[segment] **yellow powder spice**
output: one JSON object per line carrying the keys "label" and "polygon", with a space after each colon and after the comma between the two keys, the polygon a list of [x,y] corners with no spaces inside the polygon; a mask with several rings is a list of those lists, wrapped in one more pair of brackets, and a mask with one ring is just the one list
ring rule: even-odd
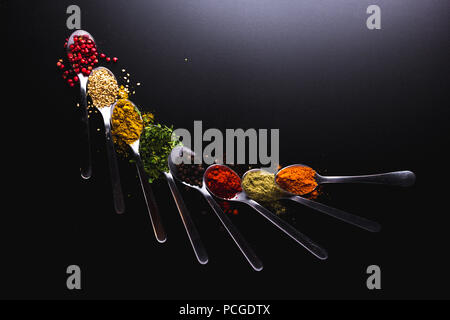
{"label": "yellow powder spice", "polygon": [[141,133],[143,129],[143,122],[140,115],[138,111],[130,101],[125,99],[119,99],[116,104],[114,108],[111,121],[112,121],[112,130],[113,138],[118,140],[126,144],[130,144],[139,139]]}

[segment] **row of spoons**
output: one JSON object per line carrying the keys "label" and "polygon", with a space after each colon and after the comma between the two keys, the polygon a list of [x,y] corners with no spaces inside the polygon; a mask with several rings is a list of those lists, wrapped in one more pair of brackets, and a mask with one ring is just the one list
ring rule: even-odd
{"label": "row of spoons", "polygon": [[[195,155],[193,151],[185,147],[175,147],[168,158],[169,171],[164,173],[192,247],[199,263],[204,264],[208,263],[208,256],[189,212],[176,185],[174,177],[183,184],[198,191],[202,194],[242,253],[254,270],[258,271],[262,270],[263,265],[250,246],[213,197],[221,199],[207,188],[206,177],[208,172],[214,166],[222,166],[232,171],[228,166],[214,164],[206,169],[201,186],[194,185],[183,181],[173,160],[179,157]],[[324,260],[328,257],[327,251],[282,219],[252,199],[250,199],[244,189],[232,198],[222,200],[242,202],[250,206],[279,229],[289,236],[317,258]],[[109,165],[115,211],[120,214],[126,210],[122,192],[117,161],[111,134],[111,119],[116,103],[109,106],[97,107],[104,121],[107,156]],[[134,157],[145,201],[155,236],[158,242],[163,243],[167,238],[151,186],[147,179],[139,152],[139,138],[129,145]],[[327,177],[316,174],[316,180],[318,184],[329,183],[369,183],[408,186],[414,184],[415,176],[411,171],[399,171],[374,175]],[[291,193],[283,190],[283,196],[279,199],[288,199],[299,203],[338,219],[371,232],[378,232],[381,228],[378,223]],[[82,178],[89,179],[92,173],[91,164],[91,153],[87,106],[87,94],[86,90],[89,78],[81,73],[78,75],[80,82],[82,116],[82,138],[86,148],[81,167]],[[87,31],[77,30],[69,37],[68,46],[73,43],[74,36],[87,35],[94,41],[93,37]],[[114,74],[108,69],[104,67],[98,67],[92,71],[99,69],[104,69],[115,79]],[[135,108],[140,115],[137,107],[130,101]],[[292,166],[304,166],[299,163]]]}
{"label": "row of spoons", "polygon": [[[324,260],[328,257],[326,250],[282,219],[255,201],[248,197],[244,189],[230,199],[221,198],[208,188],[207,178],[209,170],[219,166],[226,168],[239,177],[232,169],[224,165],[214,164],[208,167],[204,173],[201,186],[191,184],[184,181],[178,170],[174,160],[180,157],[190,157],[195,156],[194,152],[188,148],[179,146],[174,148],[168,160],[169,172],[165,174],[169,182],[169,186],[174,196],[180,214],[194,251],[200,263],[207,263],[207,255],[194,224],[173,180],[173,176],[183,184],[200,192],[205,198],[235,243],[254,270],[261,271],[264,266],[247,242],[212,196],[222,200],[242,202],[250,206],[279,229],[289,236],[317,258]],[[316,174],[316,180],[319,184],[328,183],[365,183],[384,184],[400,186],[410,186],[415,183],[415,174],[410,171],[398,171],[394,172],[373,175],[351,176],[327,177]],[[288,199],[299,203],[338,219],[371,232],[377,232],[382,228],[378,223],[367,219],[320,203],[288,192],[281,189],[283,196],[279,199]],[[242,181],[249,172],[263,169],[253,169],[245,172]],[[276,172],[275,182],[277,174],[283,171],[286,167]],[[305,166],[298,164],[292,166]]]}

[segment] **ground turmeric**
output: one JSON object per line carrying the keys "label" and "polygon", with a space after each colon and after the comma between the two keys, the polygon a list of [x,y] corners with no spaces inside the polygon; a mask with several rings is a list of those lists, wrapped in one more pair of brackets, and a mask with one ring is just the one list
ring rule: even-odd
{"label": "ground turmeric", "polygon": [[123,99],[119,99],[116,104],[113,111],[112,118],[112,132],[114,141],[115,139],[127,144],[130,144],[139,139],[141,133],[143,129],[143,122],[139,113],[134,106],[129,100]]}
{"label": "ground turmeric", "polygon": [[293,166],[291,167],[287,167],[279,172],[276,177],[276,181],[279,186],[289,192],[299,195],[304,195],[309,193],[316,189],[318,184],[315,178],[316,176],[316,171],[309,167],[303,166]]}

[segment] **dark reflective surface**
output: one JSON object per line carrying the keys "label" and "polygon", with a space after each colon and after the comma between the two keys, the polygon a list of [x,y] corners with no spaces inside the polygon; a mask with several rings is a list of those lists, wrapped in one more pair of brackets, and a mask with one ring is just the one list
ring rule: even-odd
{"label": "dark reflective surface", "polygon": [[[247,265],[198,191],[180,189],[209,255],[209,263],[203,267],[197,263],[165,180],[153,186],[169,240],[162,245],[155,243],[134,165],[120,160],[121,180],[128,214],[115,216],[112,204],[102,124],[100,114],[90,114],[93,174],[87,182],[80,178],[77,148],[79,89],[66,86],[54,64],[64,54],[63,41],[70,33],[65,26],[67,1],[34,3],[10,0],[1,10],[7,24],[10,64],[19,73],[9,73],[10,95],[21,97],[19,105],[26,119],[20,141],[24,155],[17,161],[26,168],[26,183],[17,184],[18,178],[7,182],[13,210],[3,214],[2,231],[3,255],[1,297],[180,298],[345,298],[442,297],[449,282],[445,274],[449,267],[442,245],[447,242],[448,214],[439,207],[446,197],[446,159],[441,150],[448,145],[449,102],[446,93],[448,81],[448,6],[447,2],[401,1],[377,1],[382,9],[382,30],[372,32],[365,28],[365,10],[371,1],[347,1],[341,6],[332,1],[275,4],[231,1],[214,6],[209,0],[187,4],[183,1],[109,1],[107,6],[93,1],[76,1],[82,11],[82,27],[92,33],[104,53],[120,58],[118,64],[108,65],[116,75],[124,67],[141,86],[132,99],[143,111],[155,111],[160,122],[192,130],[194,120],[203,120],[203,128],[280,128],[282,164],[307,163],[324,175],[353,175],[411,169],[417,176],[416,186],[406,188],[370,185],[326,185],[317,201],[380,222],[384,229],[378,234],[368,233],[286,200],[288,211],[283,217],[326,247],[330,258],[319,262],[243,204],[235,204],[240,214],[230,217],[264,262],[264,271],[255,274]],[[65,289],[66,267],[77,263],[83,271],[83,292],[75,293]],[[366,268],[373,263],[382,268],[382,291],[375,293],[366,289]],[[28,200],[24,190],[32,192]]]}

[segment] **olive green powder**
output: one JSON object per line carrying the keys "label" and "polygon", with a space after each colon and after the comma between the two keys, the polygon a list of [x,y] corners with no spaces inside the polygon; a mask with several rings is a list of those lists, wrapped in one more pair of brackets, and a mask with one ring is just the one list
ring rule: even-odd
{"label": "olive green powder", "polygon": [[276,184],[274,180],[274,174],[268,172],[263,170],[254,170],[246,173],[244,177],[242,182],[242,186],[245,191],[250,198],[258,202],[260,202],[271,207],[277,214],[283,213],[285,209],[282,205],[276,202],[282,195],[282,191],[280,189]]}

